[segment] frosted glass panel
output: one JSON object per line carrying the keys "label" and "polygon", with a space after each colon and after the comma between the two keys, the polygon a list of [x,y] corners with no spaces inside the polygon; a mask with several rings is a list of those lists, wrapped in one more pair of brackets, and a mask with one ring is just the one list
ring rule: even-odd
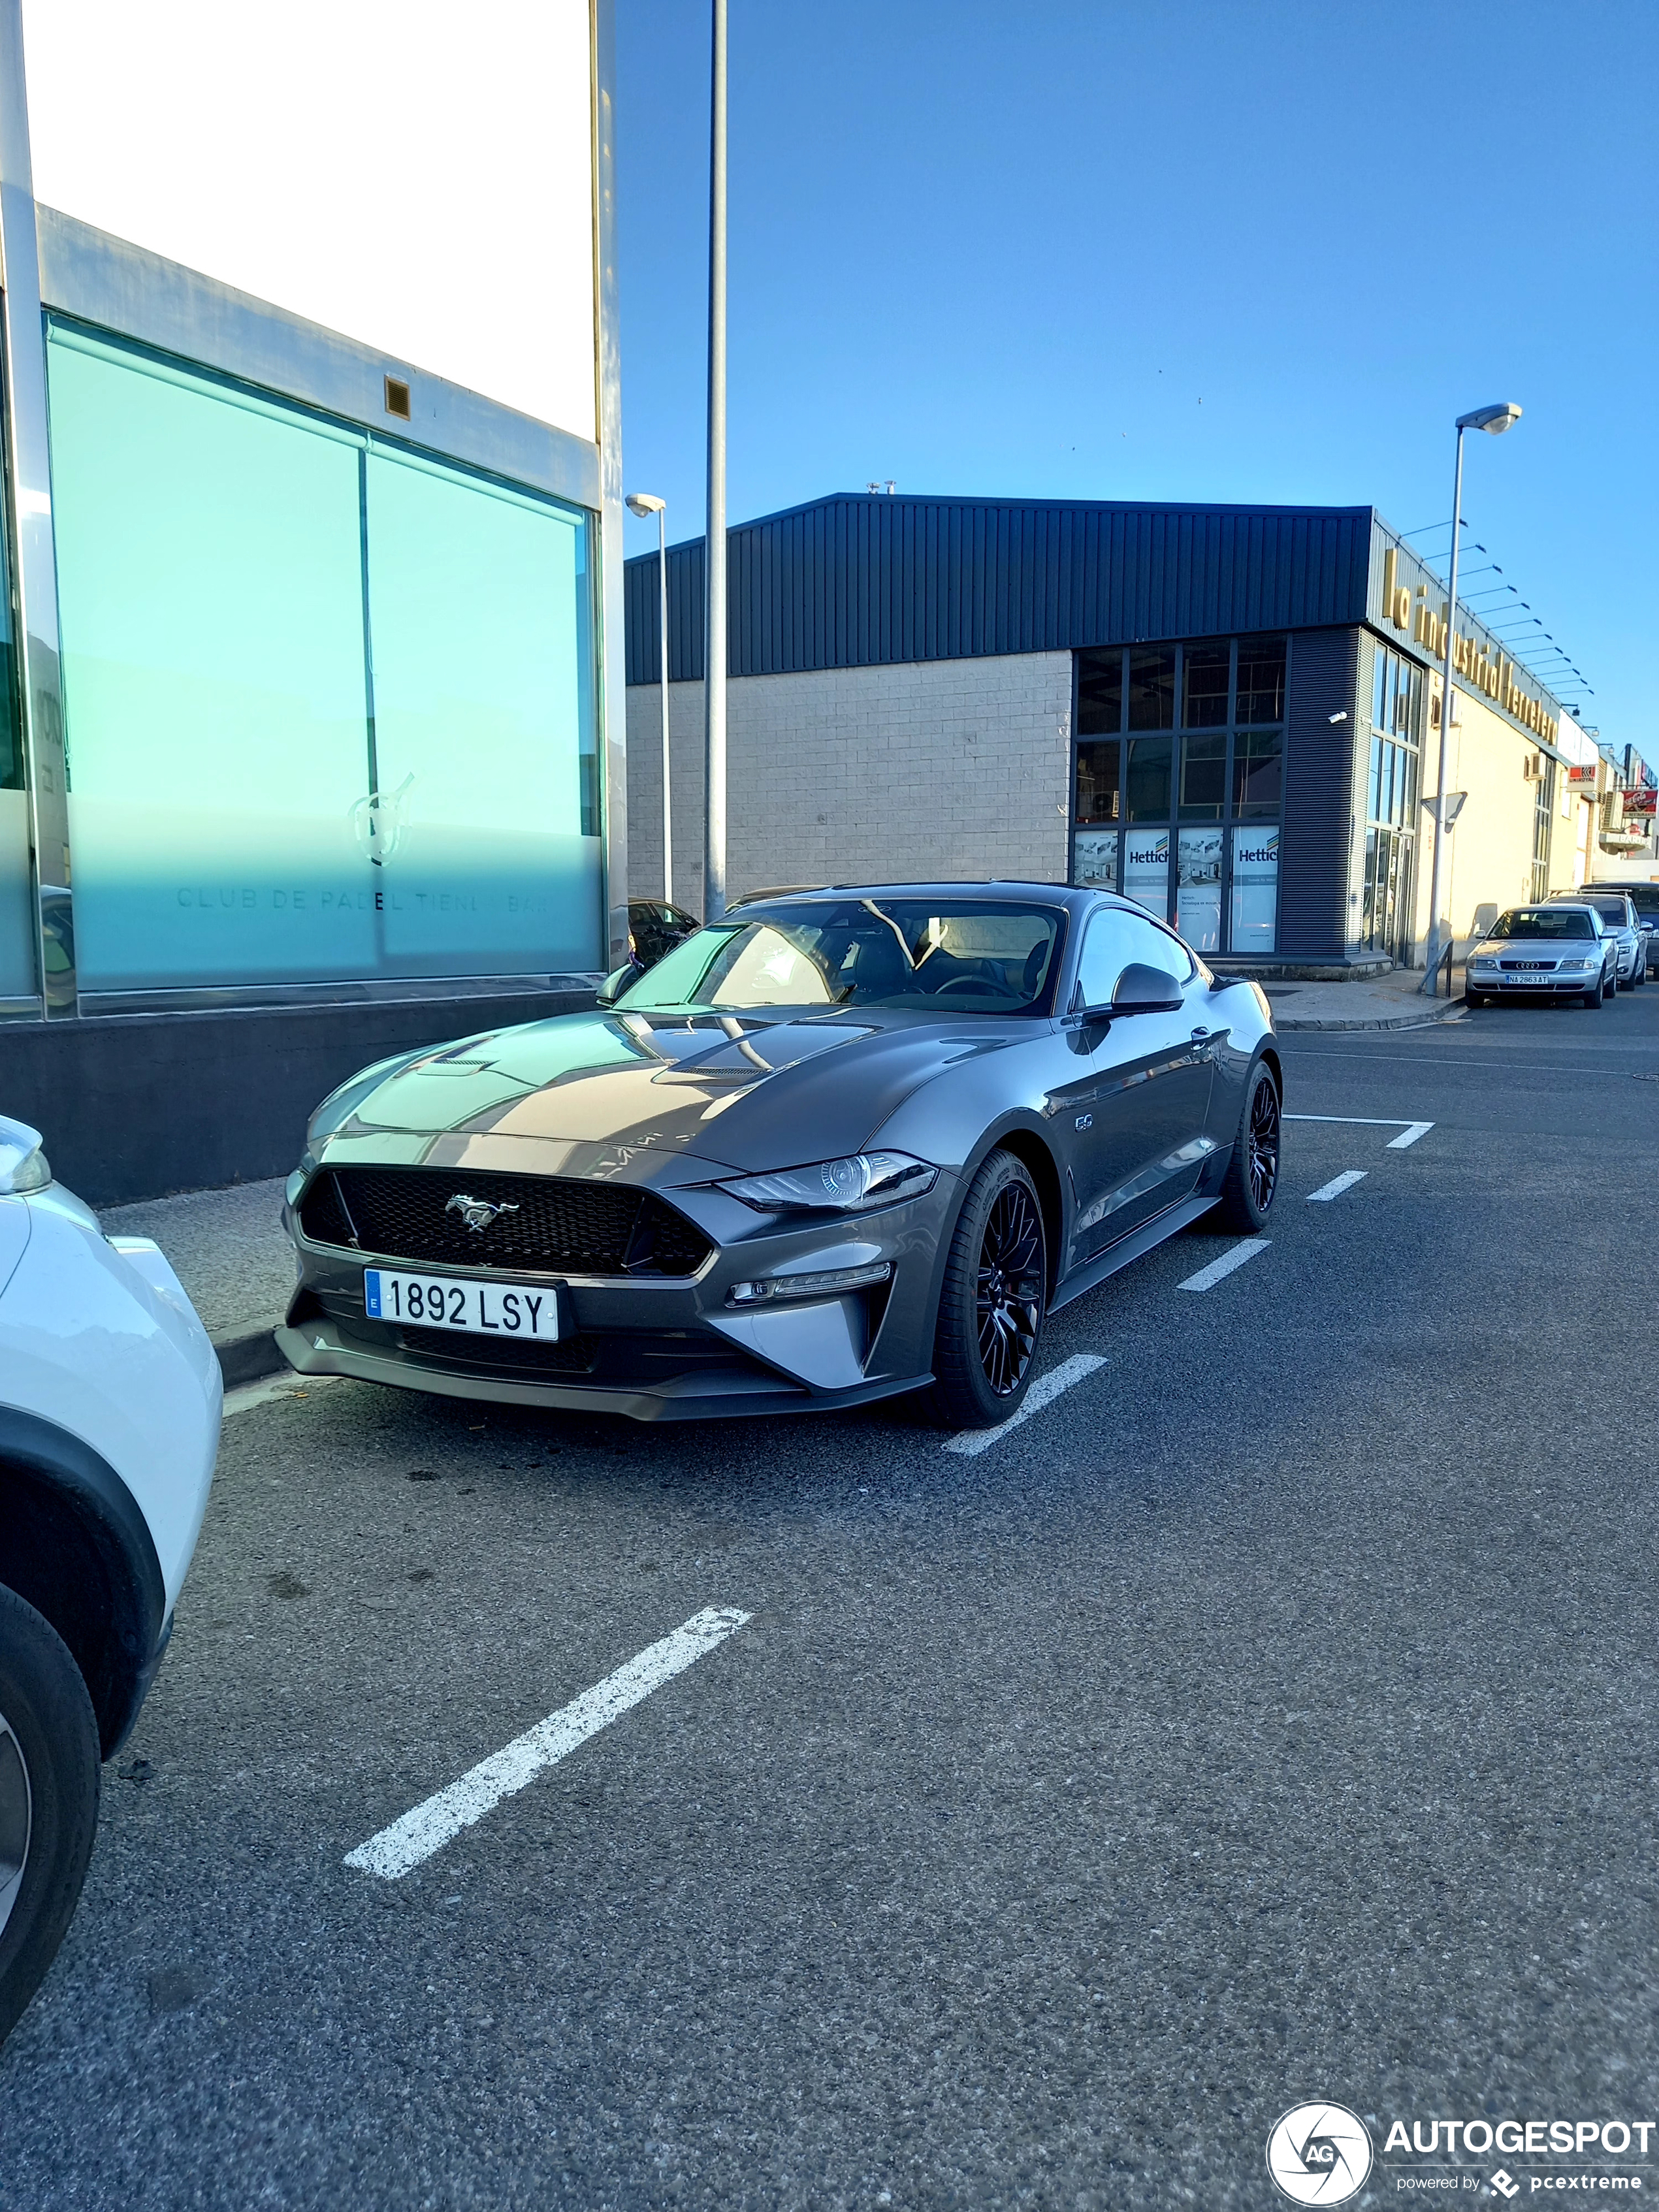
{"label": "frosted glass panel", "polygon": [[1125,840],[1123,891],[1128,896],[1167,921],[1169,910],[1170,832],[1166,830],[1127,833]]}
{"label": "frosted glass panel", "polygon": [[1268,953],[1275,950],[1279,830],[1277,827],[1264,829],[1237,828],[1233,830],[1231,950],[1239,953]]}
{"label": "frosted glass panel", "polygon": [[364,976],[375,966],[374,893],[362,812],[368,789],[357,444],[286,415],[56,332],[49,352],[53,470],[80,978],[82,991]]}
{"label": "frosted glass panel", "polygon": [[1073,880],[1076,885],[1115,890],[1117,886],[1118,832],[1079,831],[1075,834]]}
{"label": "frosted glass panel", "polygon": [[584,833],[584,751],[592,774],[586,524],[580,517],[448,472],[373,453],[368,460],[369,587],[385,970],[421,975],[588,970],[601,964],[599,838]]}
{"label": "frosted glass panel", "polygon": [[1218,828],[1179,832],[1178,854],[1177,928],[1188,945],[1202,953],[1220,949],[1223,831]]}

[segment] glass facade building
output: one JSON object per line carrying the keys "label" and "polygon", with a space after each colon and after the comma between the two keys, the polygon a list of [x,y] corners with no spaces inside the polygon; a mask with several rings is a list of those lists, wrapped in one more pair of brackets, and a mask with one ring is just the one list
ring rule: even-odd
{"label": "glass facade building", "polygon": [[1072,880],[1121,891],[1175,924],[1200,952],[1270,953],[1275,950],[1288,641],[1278,636],[1197,641],[1170,647],[1091,649],[1076,654]]}
{"label": "glass facade building", "polygon": [[459,977],[590,970],[604,963],[592,534],[587,514],[56,317],[50,325],[48,386],[80,993],[82,996],[383,977]]}

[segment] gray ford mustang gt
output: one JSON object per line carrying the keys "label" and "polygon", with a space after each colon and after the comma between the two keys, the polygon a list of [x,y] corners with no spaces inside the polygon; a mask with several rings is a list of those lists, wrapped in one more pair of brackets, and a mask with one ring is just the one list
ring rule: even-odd
{"label": "gray ford mustang gt", "polygon": [[882,886],[762,897],[678,944],[650,972],[611,978],[595,1011],[483,1034],[369,1067],[316,1111],[283,1216],[297,1247],[300,1279],[278,1341],[293,1367],[468,1398],[655,1419],[806,1410],[929,1389],[936,1418],[955,1429],[994,1425],[1014,1413],[1030,1384],[1046,1316],[1200,1217],[1239,1234],[1262,1228],[1278,1183],[1282,1075],[1266,998],[1254,983],[1216,978],[1171,931],[1117,896],[1029,883]]}

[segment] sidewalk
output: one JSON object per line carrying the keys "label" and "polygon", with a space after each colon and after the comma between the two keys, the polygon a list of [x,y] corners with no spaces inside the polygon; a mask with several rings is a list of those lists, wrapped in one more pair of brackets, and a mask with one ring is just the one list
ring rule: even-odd
{"label": "sidewalk", "polygon": [[161,1246],[186,1290],[218,1352],[227,1389],[285,1370],[270,1334],[282,1321],[295,1279],[294,1252],[278,1218],[285,1179],[276,1178],[100,1210],[99,1218],[106,1234],[149,1237]]}
{"label": "sidewalk", "polygon": [[1422,994],[1423,971],[1395,969],[1372,981],[1266,984],[1276,1029],[1282,1030],[1389,1030],[1464,1018],[1463,969],[1455,965],[1451,978],[1453,996],[1429,999]]}

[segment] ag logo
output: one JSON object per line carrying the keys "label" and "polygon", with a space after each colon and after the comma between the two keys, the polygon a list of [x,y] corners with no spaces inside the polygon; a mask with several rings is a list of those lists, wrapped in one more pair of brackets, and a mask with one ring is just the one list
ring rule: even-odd
{"label": "ag logo", "polygon": [[1272,2178],[1283,2194],[1297,2204],[1335,2205],[1345,2202],[1363,2188],[1370,2171],[1374,2152],[1368,2132],[1359,2118],[1340,2106],[1322,2102],[1300,2104],[1283,2115],[1269,2135],[1266,2160]]}

